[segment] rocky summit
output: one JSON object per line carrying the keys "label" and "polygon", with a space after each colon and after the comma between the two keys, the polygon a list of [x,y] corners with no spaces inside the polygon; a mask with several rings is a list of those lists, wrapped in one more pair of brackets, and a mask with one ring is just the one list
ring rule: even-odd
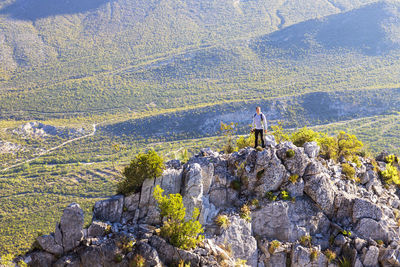
{"label": "rocky summit", "polygon": [[[319,146],[314,142],[306,143],[300,148],[289,142],[277,144],[271,140],[265,149],[246,148],[231,154],[220,153],[205,149],[184,164],[176,160],[167,162],[162,177],[145,180],[139,192],[127,196],[119,195],[94,203],[92,224],[87,228],[83,228],[83,210],[75,203],[67,206],[53,234],[37,237],[36,248],[20,258],[31,266],[176,266],[181,261],[192,266],[290,266],[294,267],[315,266],[400,266],[399,191],[395,186],[383,184],[376,169],[385,169],[385,162],[360,157],[359,164],[348,162],[355,170],[355,179],[348,179],[342,170],[344,159],[339,163],[318,157]],[[187,213],[189,219],[195,206],[200,210],[199,221],[203,225],[205,238],[196,249],[184,250],[173,247],[158,234],[162,221],[152,193],[157,184],[168,194],[181,193]],[[226,222],[223,228],[216,221],[217,215],[225,215]],[[138,262],[138,254],[145,260]]]}

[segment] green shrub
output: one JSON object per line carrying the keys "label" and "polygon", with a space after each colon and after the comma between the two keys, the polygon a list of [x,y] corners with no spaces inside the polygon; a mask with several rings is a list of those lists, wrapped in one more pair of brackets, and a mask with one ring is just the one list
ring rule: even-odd
{"label": "green shrub", "polygon": [[263,149],[261,146],[258,146],[257,145],[256,150],[260,152],[264,150]]}
{"label": "green shrub", "polygon": [[183,260],[180,260],[179,265],[178,263],[178,267],[190,267],[190,262],[186,264]]}
{"label": "green shrub", "polygon": [[284,190],[280,192],[281,199],[284,200],[291,200],[291,196],[290,196],[289,192],[288,192]]}
{"label": "green shrub", "polygon": [[243,220],[244,219],[249,222],[251,221],[251,211],[249,207],[245,204],[246,205],[243,205],[241,209],[240,216]]}
{"label": "green shrub", "polygon": [[253,198],[255,199],[252,199],[251,204],[252,205],[258,208],[260,207],[260,204],[258,199],[257,198]]}
{"label": "green shrub", "polygon": [[284,131],[282,126],[282,122],[278,122],[278,125],[272,125],[271,127],[273,132],[272,133],[275,138],[275,140],[278,144],[279,143],[290,140],[290,136]]}
{"label": "green shrub", "polygon": [[273,201],[277,200],[277,197],[273,192],[269,191],[267,192],[266,192],[265,196],[268,200]]}
{"label": "green shrub", "polygon": [[227,229],[229,226],[230,225],[230,221],[227,215],[218,215],[215,220],[216,224],[223,229]]}
{"label": "green shrub", "polygon": [[324,253],[328,260],[328,263],[332,263],[331,262],[336,259],[336,253],[328,249],[324,252]]}
{"label": "green shrub", "polygon": [[342,233],[342,235],[346,236],[351,237],[352,234],[351,231],[344,230],[340,232]]}
{"label": "green shrub", "polygon": [[224,138],[224,143],[223,148],[224,152],[229,154],[230,153],[234,152],[236,149],[236,147],[233,141],[233,137],[235,134],[237,130],[237,123],[235,123],[231,122],[230,124],[226,124],[222,122],[221,121],[220,129],[222,134]]}
{"label": "green shrub", "polygon": [[380,173],[382,177],[386,183],[391,184],[393,183],[397,185],[400,185],[400,176],[398,168],[390,163],[389,162],[386,166],[385,170],[380,172]]}
{"label": "green shrub", "polygon": [[296,146],[300,147],[304,145],[304,143],[309,142],[315,141],[318,139],[319,133],[307,128],[308,127],[304,127],[292,133],[291,138],[291,140]]}
{"label": "green shrub", "polygon": [[248,147],[254,146],[255,140],[255,136],[254,134],[250,134],[248,137],[240,136],[236,141],[237,148],[240,150],[241,149]]}
{"label": "green shrub", "polygon": [[355,170],[351,165],[347,163],[344,163],[340,166],[342,166],[342,173],[345,175],[347,179],[353,180],[355,179],[355,175],[356,171]]}
{"label": "green shrub", "polygon": [[291,149],[288,149],[286,152],[286,156],[287,158],[291,158],[295,156],[295,151]]}
{"label": "green shrub", "polygon": [[295,175],[291,175],[289,178],[289,181],[293,184],[295,184],[297,181],[299,177],[299,175],[297,174],[293,174]]}
{"label": "green shrub", "polygon": [[346,158],[360,152],[363,146],[363,143],[357,139],[358,138],[354,135],[349,134],[344,132],[345,131],[340,131],[337,137],[338,157],[344,156]]}
{"label": "green shrub", "polygon": [[311,246],[312,237],[309,235],[305,235],[300,237],[300,242],[302,245],[306,247]]}
{"label": "green shrub", "polygon": [[320,147],[320,155],[325,158],[328,159],[332,159],[336,160],[337,158],[337,142],[335,137],[328,136],[327,134],[323,133],[321,133],[319,139],[318,137],[317,142]]}
{"label": "green shrub", "polygon": [[230,186],[231,188],[237,191],[240,191],[241,187],[241,182],[237,180],[233,180],[232,182],[231,180]]}
{"label": "green shrub", "polygon": [[384,244],[383,240],[376,240],[377,245],[379,246],[383,246]]}
{"label": "green shrub", "polygon": [[311,251],[310,256],[310,260],[311,262],[315,261],[318,257],[319,253],[317,249],[313,248]]}
{"label": "green shrub", "polygon": [[114,260],[117,264],[118,263],[122,262],[123,258],[121,254],[117,254],[114,256]]}
{"label": "green shrub", "polygon": [[202,241],[204,237],[200,234],[204,232],[201,224],[197,219],[199,215],[199,210],[195,208],[191,219],[186,221],[185,219],[186,213],[186,209],[183,204],[181,194],[171,194],[167,196],[161,195],[164,191],[158,184],[154,190],[153,195],[160,210],[160,216],[165,219],[161,228],[160,234],[176,247],[183,249],[190,249],[196,247],[198,243]]}
{"label": "green shrub", "polygon": [[129,266],[132,267],[144,267],[146,263],[145,260],[145,258],[139,254],[136,254],[132,260],[130,262]]}
{"label": "green shrub", "polygon": [[341,257],[338,261],[338,266],[341,267],[350,267],[352,266],[351,262],[348,258],[344,257]]}
{"label": "green shrub", "polygon": [[273,254],[277,248],[279,248],[281,244],[278,240],[274,240],[272,241],[271,242],[269,248],[270,249],[268,249],[271,254]]}
{"label": "green shrub", "polygon": [[161,175],[165,167],[163,159],[155,151],[151,150],[146,153],[139,153],[132,161],[129,166],[126,167],[123,172],[125,179],[121,181],[118,185],[118,192],[126,195],[132,192],[136,192],[140,191],[140,189],[145,179],[155,178]]}
{"label": "green shrub", "polygon": [[249,266],[247,264],[247,260],[239,259],[238,258],[235,262],[235,263],[234,267],[245,267]]}

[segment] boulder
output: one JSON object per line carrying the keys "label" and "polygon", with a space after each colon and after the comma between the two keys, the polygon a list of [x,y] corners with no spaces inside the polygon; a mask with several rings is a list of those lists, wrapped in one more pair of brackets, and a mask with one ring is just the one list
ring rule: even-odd
{"label": "boulder", "polygon": [[124,196],[122,195],[117,195],[105,200],[97,201],[94,206],[93,215],[93,220],[107,221],[112,222],[120,222],[121,217],[123,209],[124,200]]}
{"label": "boulder", "polygon": [[387,267],[391,266],[395,267],[399,267],[400,265],[400,252],[399,250],[391,249],[382,249],[379,254],[379,261],[381,265],[382,266]]}
{"label": "boulder", "polygon": [[61,245],[56,243],[54,235],[44,235],[43,236],[39,236],[36,240],[42,249],[46,251],[55,255],[61,255],[63,252],[64,251],[62,246]]}
{"label": "boulder", "polygon": [[[62,235],[62,245],[65,253],[77,247],[80,243],[83,237],[83,233],[84,215],[83,211],[78,204],[72,203],[65,209],[61,218],[59,226],[59,229]],[[57,233],[57,228],[56,231]],[[56,240],[57,242],[57,237]]]}
{"label": "boulder", "polygon": [[334,211],[334,206],[335,194],[334,187],[328,174],[325,173],[321,173],[316,175],[308,177],[305,181],[304,191],[317,205],[320,208],[329,216],[332,216]]}
{"label": "boulder", "polygon": [[378,261],[379,253],[379,248],[375,246],[371,246],[367,249],[365,254],[363,254],[361,259],[364,266],[369,267],[379,267]]}
{"label": "boulder", "polygon": [[257,244],[256,240],[252,235],[252,224],[243,219],[236,215],[232,216],[229,216],[230,225],[222,234],[214,238],[216,244],[220,244],[224,245],[227,241],[232,249],[232,254],[234,258],[238,258],[242,259],[247,260],[247,264],[251,266],[256,266],[258,259]]}
{"label": "boulder", "polygon": [[[318,251],[317,253],[318,253],[317,257],[313,260],[311,258],[311,250],[312,249],[303,247],[300,245],[295,245],[292,250],[291,255],[291,267],[323,267],[327,266],[327,259],[323,253],[317,248],[312,248]],[[287,265],[283,265],[281,266],[285,266]]]}
{"label": "boulder", "polygon": [[80,259],[74,254],[66,255],[57,260],[52,266],[53,267],[81,267]]}
{"label": "boulder", "polygon": [[359,219],[364,218],[370,218],[375,220],[378,221],[381,219],[383,214],[381,209],[375,204],[365,199],[357,198],[354,201],[353,212],[352,216],[353,220],[354,223],[358,221]]}
{"label": "boulder", "polygon": [[104,236],[106,233],[108,229],[108,227],[112,227],[111,226],[104,222],[98,221],[93,221],[89,227],[88,230],[88,236],[93,237],[97,237]]}
{"label": "boulder", "polygon": [[277,156],[274,149],[265,149],[262,151],[257,153],[257,158],[253,174],[248,176],[249,184],[249,190],[255,192],[258,197],[262,197],[265,193],[265,192],[277,190],[289,176],[285,168]]}
{"label": "boulder", "polygon": [[[290,142],[286,142],[279,144],[277,147],[277,156],[282,160],[284,165],[288,171],[292,174],[297,174],[301,177],[302,177],[308,164],[310,161],[309,157],[304,153],[304,148],[302,147],[298,147],[294,145]],[[294,156],[291,157],[286,153],[290,150],[294,151]]]}
{"label": "boulder", "polygon": [[50,253],[42,251],[37,251],[30,254],[30,259],[31,259],[28,263],[29,266],[34,267],[51,267],[52,265],[56,260],[56,256]]}
{"label": "boulder", "polygon": [[147,243],[142,241],[139,241],[136,245],[136,247],[135,252],[136,252],[143,257],[144,257],[148,266],[153,266],[160,267],[163,265],[162,264],[159,258],[157,251]]}
{"label": "boulder", "polygon": [[265,135],[264,138],[265,146],[274,147],[277,145],[276,140],[275,142],[275,137],[272,135]]}
{"label": "boulder", "polygon": [[362,238],[366,239],[381,240],[387,243],[389,234],[387,229],[380,223],[370,218],[363,218],[361,219],[360,219],[355,228],[356,233],[358,233]]}
{"label": "boulder", "polygon": [[318,156],[319,154],[320,148],[316,142],[314,141],[310,142],[308,142],[304,143],[303,148],[304,148],[304,152],[308,155],[309,158],[314,158]]}

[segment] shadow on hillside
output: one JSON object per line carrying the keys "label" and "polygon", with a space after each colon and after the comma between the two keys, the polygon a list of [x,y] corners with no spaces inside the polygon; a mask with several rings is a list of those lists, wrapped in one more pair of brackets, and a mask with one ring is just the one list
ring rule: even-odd
{"label": "shadow on hillside", "polygon": [[310,50],[330,49],[339,49],[356,50],[368,55],[383,54],[389,51],[400,47],[400,37],[396,34],[396,30],[400,25],[398,18],[400,11],[400,3],[391,3],[381,2],[364,6],[358,9],[352,10],[348,12],[332,15],[318,19],[314,19],[299,23],[256,39],[253,44],[253,48],[258,52],[263,53],[268,52],[268,47],[277,48],[287,51],[291,51],[295,54]]}
{"label": "shadow on hillside", "polygon": [[95,9],[104,4],[114,0],[16,0],[12,4],[7,6],[0,10],[0,15],[2,14],[7,15],[15,19],[35,21],[35,20],[52,16],[68,14],[72,14],[81,13]]}

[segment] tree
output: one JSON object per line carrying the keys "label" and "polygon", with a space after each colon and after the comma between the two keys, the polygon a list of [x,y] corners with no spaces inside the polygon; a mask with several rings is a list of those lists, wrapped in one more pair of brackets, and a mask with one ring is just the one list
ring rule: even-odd
{"label": "tree", "polygon": [[146,153],[139,153],[132,161],[129,166],[126,167],[123,172],[125,179],[120,182],[117,189],[118,193],[127,194],[133,192],[137,192],[140,190],[144,180],[150,178],[155,178],[161,175],[165,167],[163,158],[158,155],[154,150],[150,150]]}
{"label": "tree", "polygon": [[167,196],[163,196],[164,191],[158,184],[154,190],[153,195],[160,210],[160,216],[165,219],[161,228],[161,235],[169,241],[173,246],[183,249],[190,249],[196,247],[198,243],[202,241],[204,237],[200,234],[204,231],[201,224],[197,219],[199,215],[199,210],[195,207],[191,219],[185,221],[186,209],[182,201],[182,196],[179,194],[170,194]]}

